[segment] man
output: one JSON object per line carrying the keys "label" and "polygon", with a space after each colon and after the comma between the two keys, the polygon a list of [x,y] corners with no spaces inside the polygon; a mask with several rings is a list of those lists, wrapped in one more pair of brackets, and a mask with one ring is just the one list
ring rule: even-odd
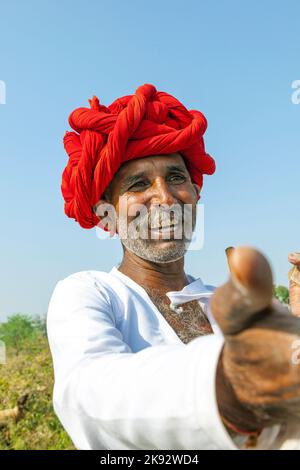
{"label": "man", "polygon": [[[85,228],[99,227],[119,235],[124,251],[122,262],[108,273],[100,271],[84,271],[73,274],[58,282],[51,299],[48,312],[48,333],[55,371],[54,409],[78,449],[191,449],[300,448],[300,317],[299,305],[300,289],[296,272],[291,281],[291,313],[272,298],[273,284],[269,264],[259,252],[246,246],[227,250],[231,278],[226,284],[216,289],[185,273],[184,258],[195,226],[196,206],[202,188],[203,174],[211,174],[215,171],[214,161],[204,150],[203,136],[207,121],[199,111],[189,111],[171,95],[157,91],[153,85],[145,84],[137,89],[135,94],[119,98],[106,108],[95,97],[90,101],[91,109],[79,108],[71,114],[69,121],[75,132],[68,132],[63,140],[70,159],[63,175],[62,187],[66,214]],[[289,258],[297,271],[300,264],[298,253]]]}

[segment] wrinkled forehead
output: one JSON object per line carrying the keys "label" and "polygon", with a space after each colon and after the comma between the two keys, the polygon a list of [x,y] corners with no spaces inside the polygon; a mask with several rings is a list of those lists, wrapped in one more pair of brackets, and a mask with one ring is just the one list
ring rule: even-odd
{"label": "wrinkled forehead", "polygon": [[167,171],[170,166],[177,166],[187,171],[185,163],[183,158],[180,153],[175,153],[164,155],[155,155],[147,157],[144,157],[128,161],[122,164],[115,176],[114,175],[113,181],[116,180],[121,181],[129,175],[142,172],[146,175],[148,174],[153,176],[158,175],[163,175]]}

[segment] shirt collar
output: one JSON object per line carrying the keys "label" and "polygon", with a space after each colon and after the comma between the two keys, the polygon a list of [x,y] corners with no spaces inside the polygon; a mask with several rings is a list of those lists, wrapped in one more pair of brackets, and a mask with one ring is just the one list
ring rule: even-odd
{"label": "shirt collar", "polygon": [[189,284],[179,291],[170,291],[166,293],[166,294],[170,300],[172,305],[174,306],[188,302],[193,300],[197,300],[211,297],[216,287],[203,284],[202,278],[198,278]]}
{"label": "shirt collar", "polygon": [[[205,285],[201,278],[196,279],[190,275],[186,275],[191,282],[181,290],[177,291],[170,291],[166,293],[173,307],[193,300],[206,299],[210,297],[215,289],[215,286]],[[121,265],[119,264],[112,268],[110,272],[115,275],[124,280],[128,284],[129,284],[136,288],[144,290],[140,285],[127,276],[120,272],[118,268]]]}

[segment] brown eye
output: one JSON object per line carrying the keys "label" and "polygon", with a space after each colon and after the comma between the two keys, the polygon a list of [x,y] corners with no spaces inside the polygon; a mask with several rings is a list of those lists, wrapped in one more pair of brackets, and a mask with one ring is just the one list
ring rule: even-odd
{"label": "brown eye", "polygon": [[171,182],[178,183],[184,182],[187,179],[182,175],[174,175],[169,178],[169,179]]}
{"label": "brown eye", "polygon": [[138,181],[140,182],[137,182],[131,186],[128,190],[130,191],[134,191],[135,189],[138,190],[138,189],[142,189],[147,186],[147,183],[143,181]]}

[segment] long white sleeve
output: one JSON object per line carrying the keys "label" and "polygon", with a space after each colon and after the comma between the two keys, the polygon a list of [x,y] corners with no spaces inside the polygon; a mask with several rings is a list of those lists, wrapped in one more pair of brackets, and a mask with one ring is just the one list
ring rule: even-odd
{"label": "long white sleeve", "polygon": [[54,408],[63,425],[71,437],[76,447],[82,449],[225,449],[236,448],[223,426],[218,413],[215,390],[216,366],[223,341],[215,335],[200,337],[186,345],[178,344],[151,346],[134,353],[124,341],[111,308],[109,297],[105,291],[100,291],[91,279],[89,285],[78,278],[70,277],[59,282],[54,290],[49,306],[47,322],[48,335],[55,371]]}

